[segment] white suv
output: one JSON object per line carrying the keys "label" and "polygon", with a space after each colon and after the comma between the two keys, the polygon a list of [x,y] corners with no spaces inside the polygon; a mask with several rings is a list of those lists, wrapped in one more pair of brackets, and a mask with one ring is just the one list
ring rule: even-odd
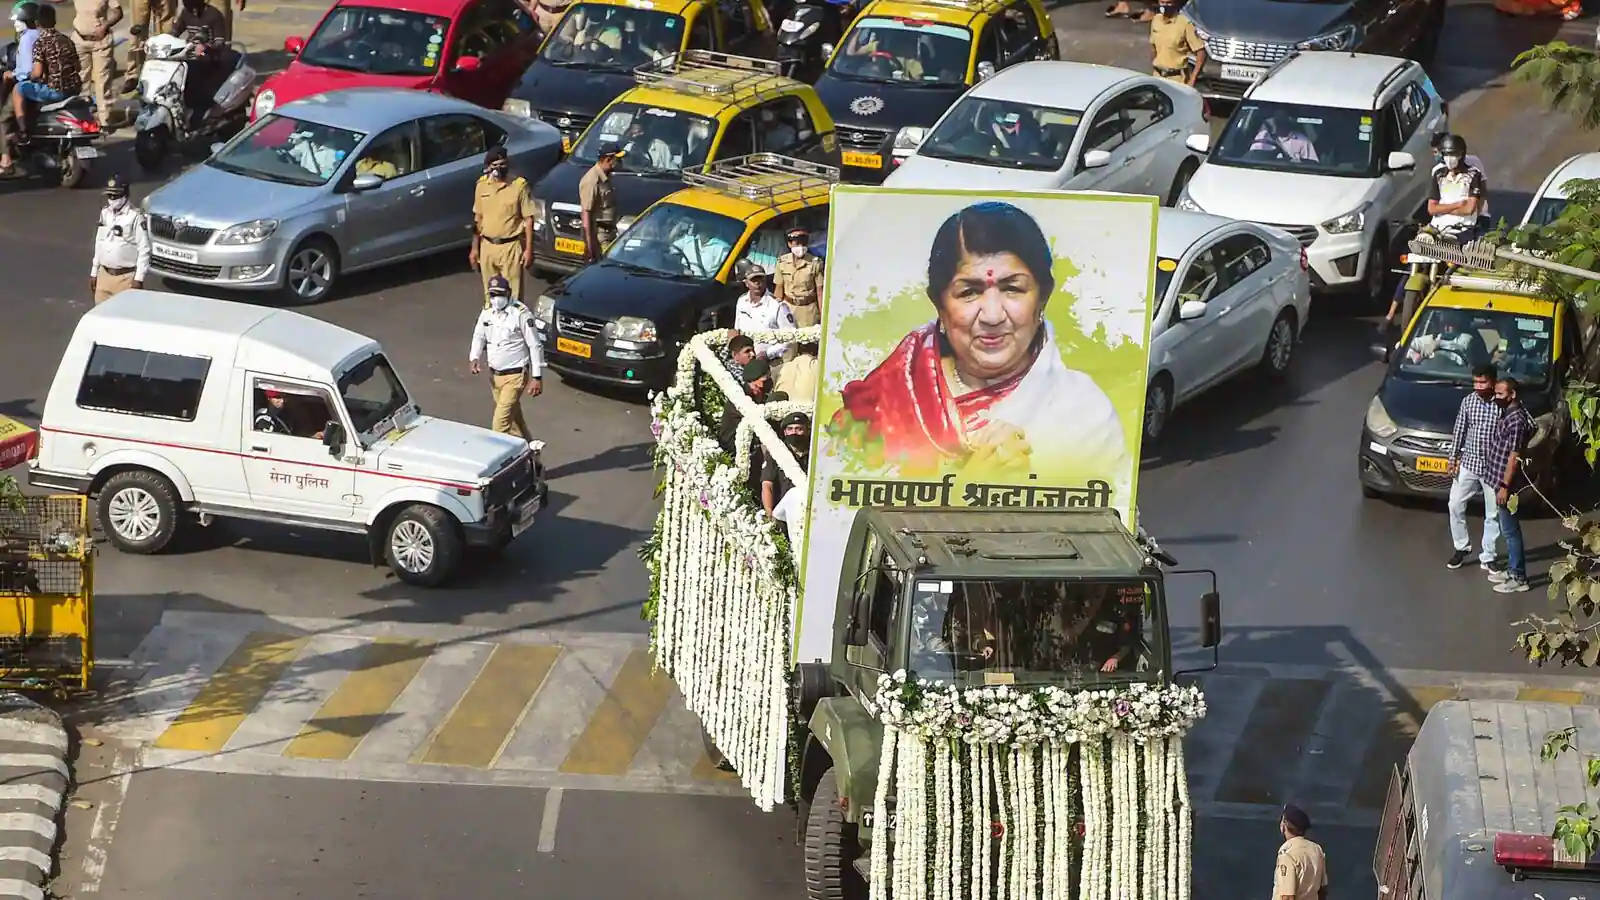
{"label": "white suv", "polygon": [[232,517],[368,535],[375,563],[383,558],[408,583],[435,586],[452,575],[467,545],[500,548],[528,528],[547,497],[539,445],[474,426],[423,416],[376,341],[307,316],[248,305],[138,289],[122,293],[82,316],[62,358],[44,406],[39,451],[30,464],[31,484],[96,496],[99,523],[111,542],[125,552],[150,554],[166,548],[185,517]]}
{"label": "white suv", "polygon": [[1245,93],[1214,148],[1205,136],[1190,138],[1190,148],[1208,155],[1179,200],[1179,208],[1274,225],[1295,235],[1307,249],[1313,290],[1349,289],[1381,300],[1393,238],[1424,209],[1428,196],[1433,134],[1447,130],[1447,113],[1421,66],[1413,61],[1377,55],[1309,50],[1288,56]]}

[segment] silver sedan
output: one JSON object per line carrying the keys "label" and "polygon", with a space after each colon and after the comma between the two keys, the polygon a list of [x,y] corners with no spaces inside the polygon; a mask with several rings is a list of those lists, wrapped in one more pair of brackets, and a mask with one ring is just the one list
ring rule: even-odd
{"label": "silver sedan", "polygon": [[557,162],[562,147],[558,130],[546,124],[489,110],[450,97],[413,90],[357,88],[319,94],[286,105],[260,119],[204,161],[152,193],[145,202],[152,240],[152,268],[165,279],[237,290],[283,290],[293,302],[311,303],[327,298],[342,274],[463,246],[469,242],[473,191],[489,147],[505,144],[513,172],[534,182]]}

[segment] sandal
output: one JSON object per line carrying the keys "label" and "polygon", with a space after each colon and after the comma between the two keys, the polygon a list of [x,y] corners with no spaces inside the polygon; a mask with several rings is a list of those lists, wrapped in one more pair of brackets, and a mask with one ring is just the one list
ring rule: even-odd
{"label": "sandal", "polygon": [[1104,15],[1105,18],[1125,18],[1129,16],[1129,11],[1125,9],[1119,11],[1118,7],[1126,7],[1126,3],[1116,3],[1105,8]]}

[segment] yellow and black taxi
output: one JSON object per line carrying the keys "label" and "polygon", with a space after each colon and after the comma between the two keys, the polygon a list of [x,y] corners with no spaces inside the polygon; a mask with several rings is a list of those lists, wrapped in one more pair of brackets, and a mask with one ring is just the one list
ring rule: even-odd
{"label": "yellow and black taxi", "polygon": [[1529,475],[1544,488],[1559,474],[1570,434],[1570,420],[1562,394],[1569,380],[1583,378],[1593,364],[1594,342],[1590,329],[1567,305],[1532,295],[1514,282],[1488,273],[1460,271],[1448,275],[1422,302],[1397,344],[1374,348],[1389,367],[1366,412],[1358,454],[1358,472],[1363,494],[1371,498],[1380,494],[1446,497],[1452,480],[1449,462],[1454,424],[1461,401],[1471,389],[1474,369],[1492,363],[1500,375],[1517,379],[1520,399],[1537,425],[1525,454]]}
{"label": "yellow and black taxi", "polygon": [[838,128],[846,180],[880,182],[900,160],[912,154],[929,129],[968,87],[1008,66],[1025,61],[1059,58],[1059,44],[1041,0],[874,0],[863,9],[832,54],[816,87]]}
{"label": "yellow and black taxi", "polygon": [[683,186],[685,173],[754,153],[770,153],[837,166],[838,149],[831,119],[812,86],[780,75],[778,62],[703,51],[689,51],[643,67],[635,74],[639,83],[612,103],[579,139],[571,154],[545,174],[534,187],[535,224],[534,263],[540,271],[571,272],[585,264],[578,186],[603,146],[614,143],[625,151],[611,175],[621,233],[649,206]]}
{"label": "yellow and black taxi", "polygon": [[732,326],[736,299],[743,291],[743,273],[752,263],[774,272],[789,230],[798,226],[825,240],[830,189],[838,180],[838,168],[773,154],[756,154],[717,162],[704,171],[684,172],[688,185],[651,206],[615,242],[601,260],[553,286],[534,303],[534,321],[544,345],[546,363],[563,375],[613,384],[659,388],[670,382],[681,345],[701,330]]}
{"label": "yellow and black taxi", "polygon": [[634,83],[634,71],[641,65],[659,61],[689,48],[770,57],[776,48],[774,27],[762,0],[584,0],[571,5],[501,107],[505,112],[544,120],[560,130],[568,151],[596,115]]}

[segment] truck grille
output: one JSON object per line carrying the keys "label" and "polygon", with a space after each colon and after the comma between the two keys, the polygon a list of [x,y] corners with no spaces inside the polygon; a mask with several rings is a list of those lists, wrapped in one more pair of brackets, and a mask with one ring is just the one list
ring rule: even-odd
{"label": "truck grille", "polygon": [[599,339],[606,325],[605,321],[558,311],[556,316],[558,329],[561,333],[574,335],[591,340]]}
{"label": "truck grille", "polygon": [[205,245],[215,233],[215,229],[193,226],[163,215],[150,214],[149,219],[149,229],[153,237],[191,245]]}
{"label": "truck grille", "polygon": [[150,267],[156,270],[199,279],[215,280],[220,277],[221,267],[196,264],[152,256],[150,260]]}
{"label": "truck grille", "polygon": [[565,236],[582,237],[581,224],[581,214],[579,213],[551,210],[550,218],[554,231]]}
{"label": "truck grille", "polygon": [[1418,435],[1406,435],[1394,439],[1395,447],[1426,453],[1448,454],[1452,444],[1452,439],[1448,437],[1426,437]]}
{"label": "truck grille", "polygon": [[849,127],[844,127],[836,130],[836,135],[843,149],[867,152],[878,152],[890,138],[890,132],[884,130]]}
{"label": "truck grille", "polygon": [[1309,247],[1318,238],[1318,230],[1316,226],[1306,225],[1288,225],[1272,223],[1262,223],[1286,232],[1298,240],[1303,247]]}
{"label": "truck grille", "polygon": [[486,510],[506,505],[531,485],[534,474],[532,452],[524,454],[495,476],[484,491]]}
{"label": "truck grille", "polygon": [[1208,55],[1220,62],[1240,63],[1271,66],[1276,64],[1288,55],[1293,48],[1293,44],[1281,43],[1245,41],[1236,38],[1212,37],[1206,41]]}

